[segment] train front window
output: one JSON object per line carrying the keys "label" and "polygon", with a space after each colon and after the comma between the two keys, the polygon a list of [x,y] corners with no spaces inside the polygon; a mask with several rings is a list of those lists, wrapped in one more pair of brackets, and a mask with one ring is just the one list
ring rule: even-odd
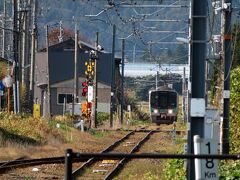
{"label": "train front window", "polygon": [[175,103],[177,103],[176,98],[177,100],[177,94],[173,92],[170,92],[168,95],[168,104],[170,108],[176,108],[177,104]]}
{"label": "train front window", "polygon": [[167,92],[152,92],[151,95],[151,107],[157,108],[158,107],[162,109],[168,108],[167,107],[167,101],[168,95],[167,97]]}

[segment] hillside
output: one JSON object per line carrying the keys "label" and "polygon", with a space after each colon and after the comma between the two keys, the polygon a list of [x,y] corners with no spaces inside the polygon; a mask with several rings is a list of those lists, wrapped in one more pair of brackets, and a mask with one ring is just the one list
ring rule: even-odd
{"label": "hillside", "polygon": [[[186,55],[187,51],[187,45],[165,44],[155,44],[149,45],[148,42],[153,41],[176,41],[175,38],[179,36],[187,37],[188,25],[187,21],[188,17],[188,8],[122,8],[119,6],[112,7],[107,10],[106,6],[108,2],[107,0],[95,1],[88,1],[84,0],[80,1],[53,0],[49,1],[45,0],[39,0],[39,9],[40,9],[38,18],[40,41],[40,47],[43,46],[44,36],[44,30],[43,26],[46,24],[53,24],[52,27],[59,27],[58,22],[63,21],[63,26],[74,30],[74,23],[73,16],[77,23],[82,35],[95,42],[95,33],[99,31],[99,40],[105,50],[111,52],[112,46],[112,24],[116,24],[116,55],[121,57],[121,40],[118,38],[125,37],[129,37],[126,42],[126,58],[132,61],[133,56],[135,55],[136,62],[144,59],[146,62],[147,60],[158,61],[161,55],[161,60],[166,62],[168,57],[179,52],[183,52],[179,54],[179,56]],[[160,1],[149,1],[133,1],[139,4],[151,4],[160,5]],[[185,20],[181,22],[158,22],[154,20],[162,20],[165,19],[172,19]],[[185,34],[161,33],[155,31],[185,31]],[[189,1],[183,1],[174,4],[180,4],[187,5]],[[161,5],[171,4],[171,1],[163,1]],[[86,15],[95,15],[100,14],[96,17],[86,17]],[[115,1],[115,4],[119,4],[122,1]],[[148,53],[150,48],[152,55]],[[107,11],[100,13],[104,9]],[[185,62],[188,60],[185,57]],[[135,47],[135,54],[133,51]],[[171,58],[174,59],[175,55]]]}
{"label": "hillside", "polygon": [[[171,42],[176,41],[176,37],[187,37],[188,31],[188,23],[189,11],[187,7],[177,8],[161,8],[157,7],[145,8],[137,8],[132,7],[124,8],[120,5],[121,3],[138,5],[142,4],[147,5],[179,5],[188,6],[190,1],[186,0],[130,0],[123,1],[121,0],[65,0],[39,0],[38,13],[39,49],[44,46],[44,25],[48,24],[52,27],[49,29],[59,28],[59,22],[63,21],[63,28],[68,28],[74,31],[75,21],[82,36],[94,42],[96,38],[95,35],[98,30],[99,34],[99,41],[106,51],[112,52],[112,25],[115,24],[117,29],[116,32],[116,55],[121,57],[121,40],[118,38],[128,37],[126,41],[126,49],[125,53],[127,61],[151,61],[163,63],[187,63],[187,45],[169,44],[149,44],[149,42],[159,42],[157,41]],[[209,28],[209,34],[219,34],[220,28],[220,14],[216,15],[211,12],[211,1],[209,0],[208,8],[209,10],[209,20],[208,24],[212,27],[214,25],[214,29]],[[235,22],[238,17],[239,12],[234,10],[232,19]],[[233,7],[239,7],[240,3],[239,1],[233,1]],[[181,20],[178,22],[165,22],[161,20]],[[116,6],[107,6],[109,2],[114,2]],[[0,9],[3,10],[3,1],[0,1]],[[169,32],[163,32],[158,31],[171,31]],[[91,15],[92,17],[86,16]]]}

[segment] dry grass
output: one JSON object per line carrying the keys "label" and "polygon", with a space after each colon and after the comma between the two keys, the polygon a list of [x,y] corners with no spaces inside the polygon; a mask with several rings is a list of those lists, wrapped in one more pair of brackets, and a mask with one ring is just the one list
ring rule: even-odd
{"label": "dry grass", "polygon": [[[66,148],[71,148],[76,152],[99,152],[104,149],[118,139],[129,132],[115,131],[96,131],[82,132],[72,127],[72,118],[59,116],[50,121],[43,119],[35,119],[31,117],[17,116],[12,114],[2,113],[0,115],[0,160],[10,160],[25,156],[31,158],[37,158],[55,156],[63,156]],[[145,160],[131,161],[124,172],[116,179],[160,179],[161,175],[160,171],[163,169],[163,163],[159,160],[149,160]],[[62,179],[64,173],[63,166],[53,165],[45,165],[43,166],[39,166],[40,172],[32,172],[32,168],[26,168],[17,170],[13,170],[5,174],[0,175],[0,179],[8,178],[9,174],[14,173],[19,179],[23,178],[28,179],[39,179],[50,178]],[[169,137],[160,135],[152,139],[151,146],[143,146],[142,152],[171,152],[177,149],[176,147],[170,145],[171,143],[171,134]],[[160,126],[160,129],[172,129],[171,125],[167,126]],[[149,124],[147,129],[156,129],[156,125]],[[133,129],[144,125],[131,126]],[[60,128],[56,128],[56,123],[60,124]],[[114,121],[115,126],[118,124],[118,120]],[[109,122],[105,122],[107,123],[106,127],[109,127]]]}
{"label": "dry grass", "polygon": [[2,112],[1,114],[0,112],[0,131],[2,139],[1,142],[1,146],[2,146],[6,145],[4,143],[10,142],[24,144],[30,144],[34,145],[39,144],[43,144],[47,143],[50,139],[57,139],[61,141],[64,141],[64,137],[62,133],[55,128],[51,126],[49,126],[48,121],[44,119],[38,119],[31,117],[27,117],[19,116]]}

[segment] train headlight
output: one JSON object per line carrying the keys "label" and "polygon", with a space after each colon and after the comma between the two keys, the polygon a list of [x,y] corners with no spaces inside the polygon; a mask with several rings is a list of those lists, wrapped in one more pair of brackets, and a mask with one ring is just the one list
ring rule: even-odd
{"label": "train headlight", "polygon": [[154,109],[153,113],[154,111],[154,113],[158,113],[158,109]]}
{"label": "train headlight", "polygon": [[172,109],[168,109],[168,114],[172,114],[173,112],[173,110]]}

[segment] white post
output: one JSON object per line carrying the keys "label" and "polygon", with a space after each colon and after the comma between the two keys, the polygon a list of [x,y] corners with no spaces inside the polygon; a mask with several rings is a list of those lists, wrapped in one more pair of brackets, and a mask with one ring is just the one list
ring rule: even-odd
{"label": "white post", "polygon": [[80,120],[81,132],[84,132],[84,120]]}
{"label": "white post", "polygon": [[63,110],[63,117],[65,115],[66,111],[66,98],[64,97]]}
{"label": "white post", "polygon": [[176,144],[176,124],[177,123],[173,122],[173,131],[172,132],[173,144]]}
{"label": "white post", "polygon": [[[201,174],[201,161],[200,159],[196,159],[195,157],[195,179],[198,180],[202,179]],[[196,135],[193,137],[194,141],[193,139],[194,143],[194,155],[199,155],[200,153],[200,136],[198,135]]]}
{"label": "white post", "polygon": [[18,79],[17,84],[17,88],[16,86],[17,90],[17,113],[20,113],[20,83]]}

